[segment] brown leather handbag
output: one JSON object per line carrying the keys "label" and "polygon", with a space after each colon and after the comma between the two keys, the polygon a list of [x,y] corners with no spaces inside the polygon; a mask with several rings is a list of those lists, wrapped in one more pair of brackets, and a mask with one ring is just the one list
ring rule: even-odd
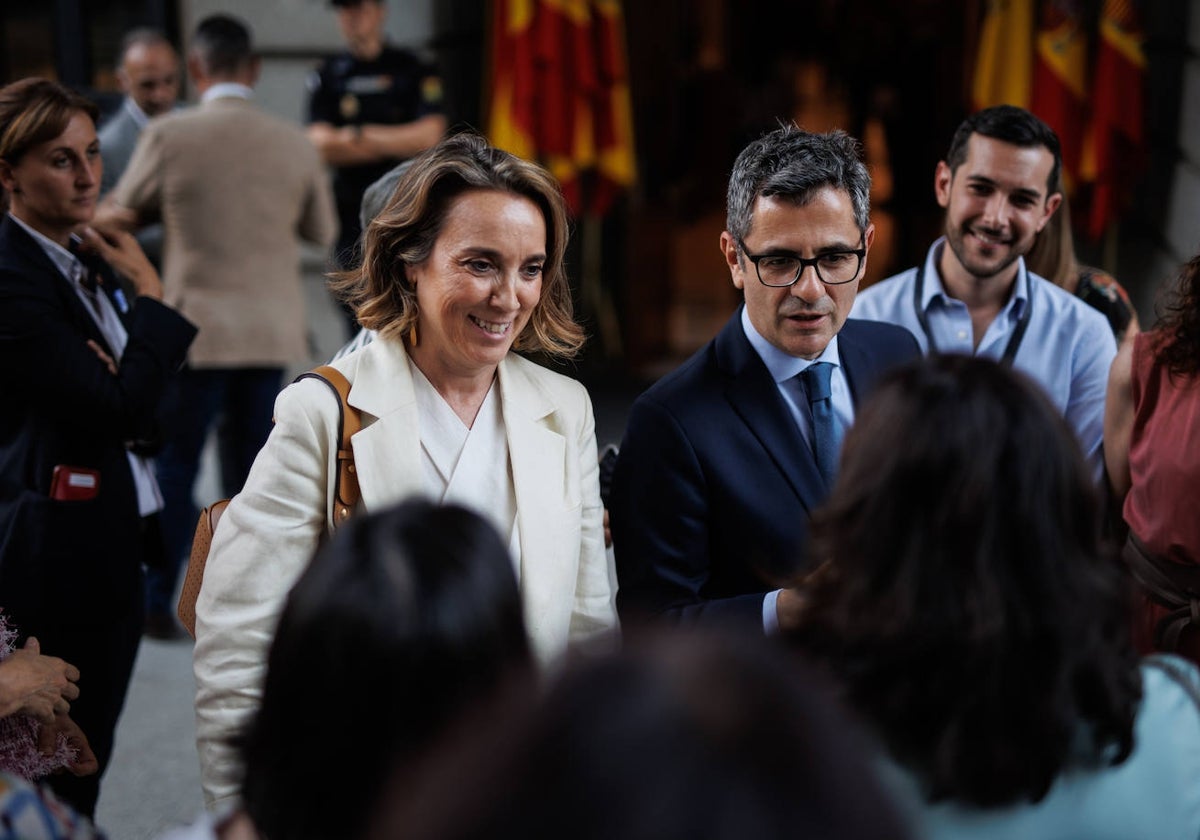
{"label": "brown leather handbag", "polygon": [[[340,526],[352,513],[358,501],[360,492],[354,462],[351,439],[361,428],[361,415],[346,403],[350,384],[341,372],[326,364],[301,375],[296,380],[314,378],[326,383],[336,394],[339,400],[339,444],[337,456],[338,467],[334,487],[334,527]],[[204,572],[213,537],[221,517],[231,499],[222,499],[203,509],[198,520],[177,608],[177,614],[188,634],[195,638],[196,602],[202,585]]]}

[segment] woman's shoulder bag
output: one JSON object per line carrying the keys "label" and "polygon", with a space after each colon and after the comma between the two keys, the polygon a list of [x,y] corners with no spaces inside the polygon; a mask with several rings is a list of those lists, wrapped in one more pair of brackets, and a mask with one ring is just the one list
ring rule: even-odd
{"label": "woman's shoulder bag", "polygon": [[[334,527],[340,526],[351,515],[359,498],[359,486],[355,470],[351,439],[361,428],[361,415],[346,402],[350,384],[343,374],[333,367],[326,365],[300,375],[296,380],[312,378],[323,382],[335,392],[339,402],[339,440],[337,458],[338,466],[334,489]],[[208,555],[217,525],[231,499],[222,499],[203,509],[198,520],[177,608],[177,615],[190,636],[195,637],[196,602],[202,583]]]}

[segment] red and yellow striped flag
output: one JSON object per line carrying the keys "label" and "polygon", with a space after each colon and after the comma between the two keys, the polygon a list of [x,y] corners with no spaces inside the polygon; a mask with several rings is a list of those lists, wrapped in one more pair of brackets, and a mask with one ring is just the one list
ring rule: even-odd
{"label": "red and yellow striped flag", "polygon": [[1048,124],[1058,135],[1062,150],[1063,187],[1072,195],[1079,181],[1088,103],[1088,39],[1082,16],[1082,10],[1077,0],[1043,0],[1036,40],[1032,95],[1030,110]]}
{"label": "red and yellow striped flag", "polygon": [[1033,58],[1034,0],[988,0],[978,48],[972,88],[972,105],[977,110],[1001,104],[1009,104],[1025,108],[1029,107]]}
{"label": "red and yellow striped flag", "polygon": [[1136,5],[1132,0],[1105,0],[1101,12],[1099,38],[1092,85],[1091,118],[1082,166],[1082,179],[1093,182],[1088,219],[1088,235],[1098,241],[1116,216],[1144,156],[1143,106],[1146,60],[1143,50],[1144,34]]}
{"label": "red and yellow striped flag", "polygon": [[630,94],[624,45],[624,22],[619,0],[493,0],[491,59],[492,72],[488,132],[492,144],[525,158],[541,161],[558,179],[574,213],[604,213],[620,192],[633,184],[636,176]]}

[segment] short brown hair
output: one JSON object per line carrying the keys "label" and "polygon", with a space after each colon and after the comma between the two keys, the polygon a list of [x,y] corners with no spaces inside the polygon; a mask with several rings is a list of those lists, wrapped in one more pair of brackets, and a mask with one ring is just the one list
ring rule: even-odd
{"label": "short brown hair", "polygon": [[400,179],[383,210],[369,223],[363,238],[363,260],[359,267],[331,275],[331,287],[353,307],[360,323],[386,338],[403,339],[415,328],[418,314],[416,290],[407,277],[407,267],[419,265],[430,257],[451,203],[465,191],[481,189],[513,193],[529,199],[540,209],[546,226],[547,251],[541,296],[525,329],[515,338],[513,349],[570,358],[578,352],[585,340],[582,328],[574,319],[572,301],[564,264],[569,228],[567,211],[558,181],[543,167],[491,146],[476,132],[466,131],[450,136],[416,157]]}
{"label": "short brown hair", "polygon": [[41,143],[54,139],[64,132],[74,113],[83,111],[96,123],[100,112],[94,102],[56,82],[35,76],[14,82],[0,89],[0,158],[14,166],[28,150]]}

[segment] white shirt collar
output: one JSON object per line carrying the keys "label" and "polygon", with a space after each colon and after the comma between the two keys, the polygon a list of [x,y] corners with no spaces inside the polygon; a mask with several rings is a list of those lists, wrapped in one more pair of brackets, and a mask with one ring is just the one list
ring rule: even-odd
{"label": "white shirt collar", "polygon": [[820,355],[815,359],[806,359],[790,355],[776,347],[760,335],[751,322],[747,309],[743,306],[741,316],[742,327],[749,342],[762,360],[776,383],[780,383],[792,378],[817,361],[829,362],[836,367],[841,365],[838,351],[838,336],[834,335]]}
{"label": "white shirt collar", "polygon": [[[940,274],[939,265],[943,250],[948,244],[945,236],[941,236],[933,243],[927,253],[924,269],[924,276],[933,280],[926,279],[922,291],[922,305],[925,310],[929,309],[934,298],[939,297],[943,300],[948,300],[952,297],[945,291],[944,283]],[[1016,261],[1017,271],[1013,290],[1004,308],[1010,309],[1016,306],[1026,306],[1031,294],[1028,272],[1023,257],[1019,256]]]}
{"label": "white shirt collar", "polygon": [[231,82],[221,82],[213,85],[205,91],[199,102],[205,103],[218,98],[239,98],[247,100],[253,99],[253,89],[245,85]]}
{"label": "white shirt collar", "polygon": [[127,96],[125,99],[125,109],[139,128],[144,128],[150,118],[139,106],[132,97]]}

